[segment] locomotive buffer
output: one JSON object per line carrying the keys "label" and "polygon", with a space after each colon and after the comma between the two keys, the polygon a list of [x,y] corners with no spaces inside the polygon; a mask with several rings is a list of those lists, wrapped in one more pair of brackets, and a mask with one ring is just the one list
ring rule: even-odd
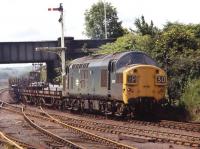
{"label": "locomotive buffer", "polygon": [[63,12],[63,6],[61,2],[60,5],[58,8],[48,8],[48,11],[59,11],[60,13],[59,23],[61,23],[61,47],[39,47],[35,48],[36,51],[40,51],[51,52],[55,53],[60,57],[62,66],[62,76],[63,94],[66,88],[66,83],[65,79],[66,81],[65,76],[66,75],[65,68],[65,51],[66,49],[64,41],[64,27]]}

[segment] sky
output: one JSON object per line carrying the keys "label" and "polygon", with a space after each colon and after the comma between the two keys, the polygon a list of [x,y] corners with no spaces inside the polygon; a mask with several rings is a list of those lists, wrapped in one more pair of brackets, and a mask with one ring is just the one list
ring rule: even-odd
{"label": "sky", "polygon": [[[91,8],[92,4],[96,3],[100,0],[0,0],[0,16],[1,20],[0,27],[0,42],[7,41],[27,41],[50,40],[56,40],[61,34],[61,30],[60,25],[58,22],[59,16],[59,12],[52,11],[48,11],[47,12],[48,8],[58,7],[59,3],[63,3],[64,8],[65,36],[71,36],[77,39],[86,39],[87,37],[83,34],[84,30],[84,13],[86,10]],[[148,23],[151,19],[157,27],[162,28],[164,24],[168,21],[172,22],[177,21],[183,23],[194,23],[192,24],[200,23],[200,14],[199,10],[200,2],[199,0],[103,0],[109,2],[116,8],[118,13],[119,21],[122,21],[122,26],[128,28],[134,28],[134,20],[143,14]]]}
{"label": "sky", "polygon": [[[91,8],[92,4],[96,3],[100,0],[1,0],[0,3],[0,42],[11,41],[33,41],[52,40],[56,40],[61,34],[61,28],[58,22],[59,17],[61,13],[54,11],[48,11],[48,8],[59,7],[59,3],[63,3],[64,11],[64,26],[65,36],[70,36],[76,39],[87,39],[87,37],[83,34],[85,26],[84,25],[84,14],[86,10]],[[200,23],[200,0],[102,0],[110,3],[116,8],[118,15],[120,21],[122,21],[122,26],[128,28],[134,29],[134,20],[144,15],[147,22],[153,21],[155,26],[162,28],[168,21],[173,22],[177,21],[179,22],[188,24],[189,23],[195,24]],[[9,65],[0,65],[0,67],[6,67]]]}

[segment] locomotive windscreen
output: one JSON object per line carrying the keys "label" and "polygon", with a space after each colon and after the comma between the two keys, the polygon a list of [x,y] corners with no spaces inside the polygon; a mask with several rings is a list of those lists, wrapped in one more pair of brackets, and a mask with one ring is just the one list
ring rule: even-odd
{"label": "locomotive windscreen", "polygon": [[118,60],[116,66],[118,69],[124,66],[126,66],[132,64],[139,64],[152,65],[157,66],[156,62],[148,56],[146,54],[142,53],[139,53],[135,52],[133,53],[129,53],[129,54],[122,57]]}

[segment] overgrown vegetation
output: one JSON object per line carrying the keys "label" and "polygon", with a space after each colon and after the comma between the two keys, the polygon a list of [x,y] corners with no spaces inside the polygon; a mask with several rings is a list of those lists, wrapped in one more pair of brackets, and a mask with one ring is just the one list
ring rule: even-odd
{"label": "overgrown vegetation", "polygon": [[200,80],[191,80],[193,81],[189,81],[189,82],[186,88],[185,87],[185,92],[183,94],[181,98],[181,102],[180,105],[184,107],[185,107],[186,110],[189,111],[190,115],[189,115],[193,120],[200,121],[200,98],[199,100],[200,96]]}
{"label": "overgrown vegetation", "polygon": [[[126,51],[134,50],[139,51],[143,51],[147,53],[157,61],[162,68],[166,70],[168,77],[168,94],[169,102],[173,105],[184,105],[176,103],[184,103],[185,107],[190,107],[191,105],[189,103],[195,104],[200,102],[200,96],[196,95],[196,98],[194,99],[189,98],[195,92],[200,92],[200,88],[190,89],[194,91],[187,92],[188,88],[184,88],[186,87],[189,80],[199,80],[200,68],[200,24],[182,24],[177,22],[173,23],[167,22],[163,29],[159,29],[153,26],[153,21],[149,25],[145,20],[143,16],[137,19],[135,23],[137,30],[130,30],[127,34],[123,36],[118,38],[114,43],[110,43],[105,45],[100,48],[103,49],[97,52],[99,53],[112,53]],[[187,93],[188,95],[188,100],[184,100],[183,99],[183,95],[185,99]],[[198,104],[196,109],[200,109],[200,105]],[[193,113],[189,108],[186,109]],[[194,116],[191,117],[194,118]]]}
{"label": "overgrown vegetation", "polygon": [[[112,4],[106,3],[107,7],[109,16],[106,16],[115,22],[108,23],[108,38],[114,38],[118,37],[116,41],[102,46],[100,51],[97,52],[97,54],[104,54],[127,51],[133,50],[138,51],[143,51],[148,54],[156,60],[163,69],[167,72],[168,78],[168,96],[169,102],[172,106],[171,108],[173,109],[177,107],[178,111],[184,111],[184,114],[189,112],[190,119],[199,119],[200,111],[200,52],[200,24],[184,24],[176,22],[168,22],[165,24],[163,29],[158,29],[151,20],[151,23],[146,22],[144,16],[141,16],[141,18],[137,18],[133,23],[137,30],[131,29],[122,29],[121,24],[123,22],[118,22],[117,12],[115,8],[110,5]],[[100,2],[94,5],[93,5],[91,9],[86,11],[85,15],[86,27],[86,35],[93,39],[102,39],[105,37],[103,9],[103,2]],[[56,81],[60,82],[60,77],[58,77]]]}

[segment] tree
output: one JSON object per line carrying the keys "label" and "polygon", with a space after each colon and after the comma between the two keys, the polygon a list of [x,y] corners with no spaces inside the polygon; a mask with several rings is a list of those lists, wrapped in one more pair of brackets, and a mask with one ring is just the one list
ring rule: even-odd
{"label": "tree", "polygon": [[141,18],[137,18],[134,23],[137,29],[137,30],[136,32],[141,34],[144,35],[148,35],[155,36],[158,32],[159,31],[158,28],[155,27],[152,20],[151,19],[151,23],[149,24],[146,22],[144,17],[142,14]]}
{"label": "tree", "polygon": [[[85,15],[85,26],[86,26],[85,30],[86,30],[85,34],[89,37],[93,39],[104,39],[105,37],[105,29],[104,10],[104,3],[101,1],[100,0],[97,4],[93,4],[90,10],[86,10]],[[121,27],[122,22],[120,21],[119,23],[116,9],[111,4],[106,2],[105,5],[106,11],[107,33],[107,37],[110,38],[116,38],[122,36],[124,32],[122,26]]]}
{"label": "tree", "polygon": [[168,89],[169,97],[171,100],[175,100],[180,99],[181,95],[183,92],[186,84],[189,79],[197,79],[199,78],[200,66],[200,43],[198,38],[198,31],[195,29],[199,27],[195,25],[186,25],[175,22],[176,23],[167,23],[164,28],[163,30],[157,38],[155,45],[155,47],[152,52],[157,61],[164,67],[167,72],[168,76]]}
{"label": "tree", "polygon": [[131,51],[143,51],[149,54],[152,50],[153,46],[153,40],[149,35],[141,36],[143,35],[138,35],[131,33],[130,33],[118,38],[115,42],[106,44],[106,45],[101,46],[101,50],[97,51],[100,54],[105,54],[118,52]]}

